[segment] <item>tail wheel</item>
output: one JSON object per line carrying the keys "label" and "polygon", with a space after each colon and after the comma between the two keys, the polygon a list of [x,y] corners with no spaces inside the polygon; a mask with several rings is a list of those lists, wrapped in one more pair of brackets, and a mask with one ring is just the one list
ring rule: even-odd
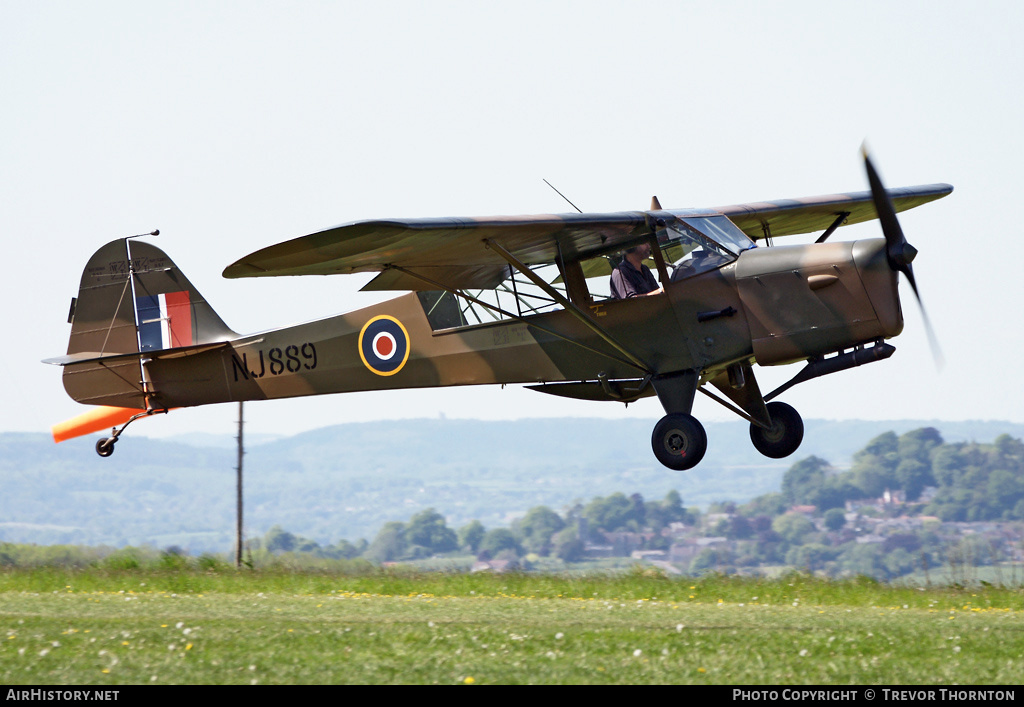
{"label": "tail wheel", "polygon": [[766,406],[772,422],[771,427],[767,429],[751,424],[750,429],[750,438],[755,448],[766,457],[779,459],[786,457],[795,452],[802,442],[804,428],[802,420],[798,412],[790,405],[780,402],[771,402]]}
{"label": "tail wheel", "polygon": [[676,470],[684,470],[693,468],[702,460],[707,448],[707,438],[705,430],[699,421],[689,414],[669,414],[662,418],[655,426],[652,437],[652,446],[655,456],[664,466]]}
{"label": "tail wheel", "polygon": [[110,437],[112,438],[102,438],[96,442],[95,448],[98,455],[102,457],[108,457],[113,454],[116,441],[116,438]]}

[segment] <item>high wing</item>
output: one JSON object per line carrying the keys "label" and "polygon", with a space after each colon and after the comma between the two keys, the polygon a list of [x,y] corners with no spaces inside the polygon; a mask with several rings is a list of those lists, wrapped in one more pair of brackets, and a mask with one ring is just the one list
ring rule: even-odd
{"label": "high wing", "polygon": [[[756,240],[771,237],[794,235],[822,231],[829,228],[842,213],[848,214],[842,225],[850,225],[876,219],[877,215],[870,191],[858,192],[811,197],[799,199],[759,202],[719,207],[715,210],[725,215],[750,237]],[[954,191],[950,184],[939,183],[927,185],[890,189],[886,190],[897,212],[904,211],[944,197]]]}
{"label": "high wing", "polygon": [[[684,209],[649,212],[636,211],[599,214],[571,214],[503,217],[399,219],[350,223],[267,247],[242,258],[223,270],[226,278],[337,274],[380,272],[363,290],[495,289],[509,274],[509,262],[486,244],[491,240],[527,265],[551,264],[560,257],[568,262],[635,244],[653,232],[652,218],[726,215],[752,239],[811,232],[829,228],[841,214],[847,214],[844,223],[851,224],[878,218],[869,191],[768,202],[757,202],[710,209]],[[953,188],[945,183],[888,190],[898,212],[948,195]]]}
{"label": "high wing", "polygon": [[359,222],[340,226],[265,248],[241,259],[224,270],[226,278],[368,272],[382,272],[364,290],[411,290],[438,289],[402,271],[412,270],[452,289],[474,288],[493,289],[508,276],[509,263],[486,245],[485,240],[495,241],[527,265],[554,263],[559,254],[568,259],[635,241],[650,233],[644,211],[604,214],[574,214],[507,217],[404,219]]}

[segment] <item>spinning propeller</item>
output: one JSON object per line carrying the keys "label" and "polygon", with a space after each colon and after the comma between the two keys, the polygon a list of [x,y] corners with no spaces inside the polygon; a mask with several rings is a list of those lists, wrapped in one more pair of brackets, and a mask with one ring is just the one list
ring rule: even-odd
{"label": "spinning propeller", "polygon": [[866,145],[863,149],[866,170],[872,196],[886,242],[886,257],[892,270],[902,273],[908,280],[916,298],[921,312],[933,357],[939,369],[943,366],[944,360],[921,297],[918,288],[911,264],[918,252],[906,239],[898,221],[894,207],[869,156]]}

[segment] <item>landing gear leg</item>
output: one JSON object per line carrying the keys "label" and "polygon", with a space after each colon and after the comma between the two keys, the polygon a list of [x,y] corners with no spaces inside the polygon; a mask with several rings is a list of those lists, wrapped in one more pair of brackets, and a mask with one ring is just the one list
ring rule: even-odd
{"label": "landing gear leg", "polygon": [[750,425],[750,438],[755,448],[762,454],[770,458],[784,458],[795,452],[802,442],[804,430],[802,419],[797,411],[788,404],[780,402],[771,402],[766,406],[771,419],[771,426],[766,429],[754,424]]}
{"label": "landing gear leg", "polygon": [[116,442],[127,427],[132,422],[140,418],[160,413],[166,414],[169,410],[167,409],[154,409],[141,412],[133,416],[123,425],[119,428],[113,428],[110,437],[101,438],[95,445],[95,449],[98,455],[105,458],[113,454]]}
{"label": "landing gear leg", "polygon": [[700,462],[707,450],[707,435],[701,423],[690,414],[698,383],[697,371],[685,371],[665,376],[653,378],[652,383],[667,414],[656,425],[652,435],[652,448],[657,459],[666,467],[676,470],[684,470],[692,468]]}
{"label": "landing gear leg", "polygon": [[699,421],[692,414],[667,414],[656,425],[652,435],[652,448],[656,457],[664,466],[676,470],[685,470],[693,468],[702,460],[707,448],[707,438],[705,430]]}

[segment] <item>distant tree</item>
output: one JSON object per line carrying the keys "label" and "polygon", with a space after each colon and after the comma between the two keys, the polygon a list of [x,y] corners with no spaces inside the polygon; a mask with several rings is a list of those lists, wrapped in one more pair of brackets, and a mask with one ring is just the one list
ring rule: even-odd
{"label": "distant tree", "polygon": [[939,490],[932,502],[925,509],[925,513],[936,516],[945,522],[963,522],[968,520],[968,510],[974,505],[974,498],[975,494],[972,490],[958,487],[946,487]]}
{"label": "distant tree", "polygon": [[804,516],[798,513],[791,513],[779,517],[774,520],[772,524],[772,529],[782,537],[782,539],[791,544],[800,544],[805,536],[815,530],[814,524]]}
{"label": "distant tree", "polygon": [[487,531],[480,544],[480,550],[481,554],[486,552],[492,558],[497,556],[504,551],[513,551],[517,556],[522,554],[522,549],[516,538],[515,534],[509,529],[505,528],[496,528],[491,530]]}
{"label": "distant tree", "polygon": [[729,539],[736,540],[741,540],[751,538],[755,533],[754,528],[749,520],[743,515],[736,514],[729,519],[725,534]]}
{"label": "distant tree", "polygon": [[753,541],[753,551],[760,563],[769,564],[775,564],[783,562],[786,548],[786,544],[781,535],[774,531],[769,525],[768,529],[763,531],[759,531]]}
{"label": "distant tree", "polygon": [[839,566],[845,571],[851,574],[880,578],[886,577],[888,573],[881,560],[884,556],[880,545],[875,543],[853,543],[844,549],[839,558]]}
{"label": "distant tree", "polygon": [[737,512],[737,504],[732,501],[719,501],[717,502],[712,502],[708,507],[708,514],[732,514]]}
{"label": "distant tree", "polygon": [[939,486],[951,487],[957,485],[965,471],[965,463],[960,453],[962,445],[944,445],[936,450],[932,458],[932,471],[934,479]]}
{"label": "distant tree", "polygon": [[913,554],[902,548],[898,548],[883,555],[881,562],[886,574],[887,579],[895,578],[914,571],[917,563],[917,557]]}
{"label": "distant tree", "polygon": [[314,553],[320,550],[320,545],[314,540],[298,536],[297,537],[294,552],[305,553]]}
{"label": "distant tree", "polygon": [[811,456],[794,464],[784,474],[782,484],[782,493],[788,505],[814,504],[816,495],[824,485],[827,471],[831,465],[825,460],[815,456]]}
{"label": "distant tree", "polygon": [[351,543],[345,539],[341,539],[334,544],[321,548],[317,554],[322,557],[334,559],[351,559],[359,556],[365,548],[362,550],[356,545]]}
{"label": "distant tree", "polygon": [[567,526],[554,535],[552,539],[552,554],[565,562],[577,562],[583,559],[584,549],[584,544],[582,540],[579,536],[574,526]]}
{"label": "distant tree", "polygon": [[637,510],[636,504],[623,494],[618,492],[605,498],[596,497],[589,502],[584,510],[584,515],[592,532],[596,530],[611,532],[622,530],[639,530],[635,514]]}
{"label": "distant tree", "polygon": [[830,509],[843,508],[848,500],[859,498],[863,495],[859,489],[849,481],[849,475],[830,476],[826,477],[821,487],[812,493],[809,498],[811,504],[816,506],[822,512]]}
{"label": "distant tree", "polygon": [[1014,461],[1018,467],[1024,464],[1024,441],[1014,438],[1007,434],[1002,434],[995,439],[993,445],[996,449],[997,453],[1002,461]]}
{"label": "distant tree", "polygon": [[635,523],[635,530],[642,530],[647,527],[646,510],[646,505],[642,495],[639,493],[630,494],[630,510],[629,512],[631,520]]}
{"label": "distant tree", "polygon": [[405,529],[405,538],[410,544],[426,548],[431,553],[443,553],[458,549],[458,540],[455,531],[447,527],[445,517],[430,508],[413,515]]}
{"label": "distant tree", "polygon": [[552,536],[565,527],[565,522],[558,514],[546,506],[538,506],[529,510],[525,516],[517,521],[515,525],[515,532],[522,545],[527,551],[547,556],[551,550]]}
{"label": "distant tree", "polygon": [[911,459],[918,461],[930,469],[932,451],[943,444],[943,440],[937,429],[930,427],[909,431],[898,438],[897,451],[900,461]]}
{"label": "distant tree", "polygon": [[898,452],[899,440],[894,432],[888,431],[877,436],[868,442],[863,449],[855,455],[855,459],[868,455],[885,458],[892,458],[893,465],[895,462],[895,458],[891,456]]}
{"label": "distant tree", "polygon": [[683,505],[681,495],[675,490],[670,490],[661,502],[648,502],[645,507],[645,521],[648,528],[658,531],[674,523],[683,523],[692,526],[695,522],[695,518]]}
{"label": "distant tree", "polygon": [[690,573],[697,574],[715,569],[722,570],[727,566],[734,562],[734,558],[731,552],[726,549],[713,549],[709,547],[702,550],[697,554],[691,562],[689,569]]}
{"label": "distant tree", "polygon": [[823,520],[825,528],[831,531],[837,531],[845,525],[845,514],[843,510],[839,508],[832,508],[827,511],[824,514]]}
{"label": "distant tree", "polygon": [[865,448],[855,454],[851,472],[852,482],[861,492],[864,497],[874,498],[879,496],[888,488],[898,488],[895,476],[895,470],[899,460],[898,448],[899,440],[893,432],[887,432],[872,439]]}
{"label": "distant tree", "polygon": [[666,495],[660,504],[661,509],[667,514],[682,517],[686,512],[682,502],[682,498],[677,490],[671,489]]}
{"label": "distant tree", "polygon": [[998,515],[1008,520],[1013,518],[1012,510],[1018,502],[1024,500],[1024,480],[1019,473],[1015,473],[1007,469],[995,469],[989,475],[985,490],[986,502]]}
{"label": "distant tree", "polygon": [[477,553],[481,542],[486,534],[486,530],[479,520],[474,520],[462,527],[459,531],[458,541],[461,548],[466,548],[475,555]]}
{"label": "distant tree", "polygon": [[1010,518],[1016,520],[1020,520],[1024,519],[1024,499],[1021,499],[1015,504],[1013,508],[1010,512]]}
{"label": "distant tree", "polygon": [[896,480],[900,488],[904,491],[907,501],[916,501],[925,487],[934,483],[930,465],[923,462],[916,458],[906,458],[901,460],[895,471]]}
{"label": "distant tree", "polygon": [[280,525],[275,525],[264,535],[263,545],[269,552],[276,553],[289,552],[294,551],[298,543],[298,538],[293,534],[284,530]]}
{"label": "distant tree", "polygon": [[993,444],[975,444],[943,445],[932,449],[931,456],[933,478],[940,488],[925,511],[947,521],[1024,520],[1024,442],[1002,434]]}
{"label": "distant tree", "polygon": [[175,570],[187,568],[189,564],[188,553],[178,546],[171,546],[161,551],[160,559],[160,566],[165,569],[171,569]]}
{"label": "distant tree", "polygon": [[904,550],[909,553],[917,552],[921,548],[922,544],[920,539],[916,534],[908,533],[899,533],[887,537],[883,545],[883,551],[887,553],[900,549]]}
{"label": "distant tree", "polygon": [[671,539],[667,536],[659,534],[655,534],[644,542],[644,549],[653,550],[668,551],[672,544]]}
{"label": "distant tree", "polygon": [[705,537],[726,537],[731,527],[731,523],[729,518],[721,518],[706,525],[704,533]]}
{"label": "distant tree", "polygon": [[405,524],[393,521],[385,524],[371,543],[364,554],[366,558],[376,562],[385,562],[398,560],[405,557],[409,544],[405,536]]}
{"label": "distant tree", "polygon": [[823,569],[826,563],[836,558],[838,551],[834,548],[821,544],[809,543],[804,545],[794,546],[786,555],[786,564],[798,569],[805,569],[811,572]]}
{"label": "distant tree", "polygon": [[788,506],[784,497],[781,493],[769,493],[757,497],[743,506],[740,510],[745,515],[749,517],[765,516],[770,518],[780,515],[786,512]]}

